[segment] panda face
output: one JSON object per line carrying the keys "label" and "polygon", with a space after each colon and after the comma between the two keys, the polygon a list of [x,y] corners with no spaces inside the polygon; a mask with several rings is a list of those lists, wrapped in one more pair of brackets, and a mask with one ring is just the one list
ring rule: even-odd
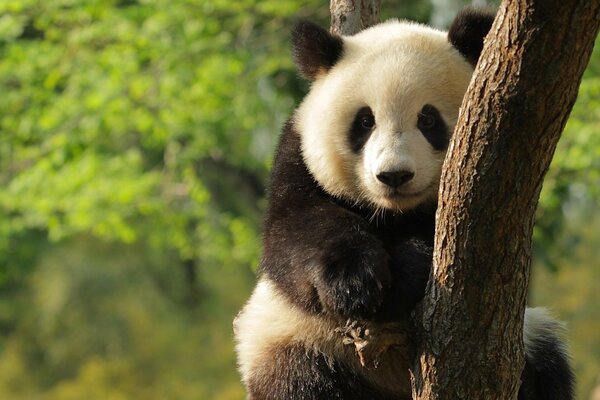
{"label": "panda face", "polygon": [[441,169],[451,133],[456,122],[459,107],[474,69],[449,42],[445,33],[417,24],[393,21],[373,27],[354,36],[342,38],[341,51],[331,66],[315,73],[311,90],[295,114],[295,122],[301,136],[303,157],[311,173],[325,191],[334,196],[371,208],[405,211],[436,199]]}

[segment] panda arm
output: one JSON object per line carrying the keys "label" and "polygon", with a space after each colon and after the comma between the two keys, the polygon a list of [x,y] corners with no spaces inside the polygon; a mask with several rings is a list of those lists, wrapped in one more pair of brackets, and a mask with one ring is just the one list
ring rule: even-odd
{"label": "panda arm", "polygon": [[387,321],[402,321],[407,320],[417,303],[422,300],[432,267],[433,251],[433,244],[430,239],[414,236],[395,238],[390,244],[386,246],[391,257],[390,266],[392,277],[392,285],[385,298],[384,305],[377,313],[377,319]]}
{"label": "panda arm", "polygon": [[293,301],[307,310],[315,312],[329,312],[345,318],[358,318],[372,315],[383,300],[386,289],[391,285],[391,275],[388,267],[389,255],[365,219],[339,204],[319,187],[306,168],[300,152],[300,140],[292,125],[288,123],[281,138],[275,160],[271,180],[268,206],[263,231],[264,252],[260,272],[275,281],[283,292]]}

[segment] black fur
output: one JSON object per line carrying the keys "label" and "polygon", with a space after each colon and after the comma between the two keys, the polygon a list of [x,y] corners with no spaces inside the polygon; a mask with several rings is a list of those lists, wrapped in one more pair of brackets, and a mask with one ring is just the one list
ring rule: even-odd
{"label": "black fur", "polygon": [[363,148],[371,134],[375,125],[375,118],[370,107],[363,107],[359,109],[351,126],[349,136],[350,148],[356,153],[360,151]]}
{"label": "black fur", "polygon": [[[432,256],[434,224],[434,207],[428,207],[401,215],[379,216],[376,220],[370,221],[370,211],[355,207],[335,199],[320,188],[308,170],[302,158],[300,137],[292,122],[288,122],[284,127],[274,162],[263,231],[264,250],[260,269],[261,279],[269,279],[277,285],[281,294],[298,307],[310,313],[326,314],[339,321],[339,327],[349,318],[384,322],[407,322],[411,311],[423,295],[429,275]],[[355,400],[410,400],[410,393],[394,393],[375,387],[344,363],[300,346],[286,346],[272,349],[272,364],[250,379],[248,385],[250,399]],[[353,348],[348,347],[349,357],[355,357]],[[397,378],[408,380],[408,375]]]}
{"label": "black fur", "polygon": [[483,48],[484,40],[491,27],[495,17],[495,13],[486,10],[474,8],[466,8],[457,15],[450,26],[448,33],[448,38],[451,44],[474,66],[476,65]]}
{"label": "black fur", "polygon": [[350,368],[315,352],[308,351],[300,345],[292,345],[273,349],[272,364],[266,368],[272,372],[266,375],[265,381],[257,380],[251,381],[249,385],[250,400],[410,400],[410,396],[393,396],[376,388],[371,385]]}
{"label": "black fur", "polygon": [[[422,212],[416,211],[402,215],[381,216],[369,223],[369,215],[371,211],[353,207],[331,197],[318,186],[304,164],[300,148],[300,137],[289,122],[284,128],[273,166],[268,204],[263,231],[264,252],[260,271],[277,283],[292,302],[310,312],[327,312],[339,315],[340,319],[372,317],[390,293],[404,297],[405,310],[395,309],[396,313],[411,309],[422,296],[431,264],[434,223],[433,209]],[[402,290],[390,290],[393,281],[403,275],[410,275]],[[405,263],[411,270],[411,274],[405,274],[399,263]],[[415,256],[405,249],[415,247]],[[388,316],[393,313],[387,310],[381,314]]]}
{"label": "black fur", "polygon": [[548,331],[545,335],[536,337],[534,340],[533,348],[529,351],[527,362],[524,370],[522,374],[522,384],[519,391],[518,400],[568,400],[574,398],[575,378],[570,366],[569,361],[565,356],[565,351],[556,351],[564,348],[561,338],[554,332]]}
{"label": "black fur", "polygon": [[306,78],[313,81],[319,74],[327,72],[342,57],[343,51],[343,40],[338,36],[329,32],[318,25],[306,20],[302,20],[297,23],[292,34],[292,40],[293,56],[301,74]]}
{"label": "black fur", "polygon": [[440,113],[437,108],[427,103],[422,109],[419,114],[417,122],[417,126],[423,134],[425,138],[429,141],[433,148],[439,151],[446,150],[449,144],[450,134],[449,130]]}

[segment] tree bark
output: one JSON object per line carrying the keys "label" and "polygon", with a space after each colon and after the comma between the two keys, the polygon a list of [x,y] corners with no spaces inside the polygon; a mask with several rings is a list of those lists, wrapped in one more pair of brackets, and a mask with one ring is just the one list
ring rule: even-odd
{"label": "tree bark", "polygon": [[350,36],[360,31],[379,22],[380,16],[380,12],[381,0],[331,0],[330,4],[331,20],[331,32],[336,34]]}
{"label": "tree bark", "polygon": [[544,176],[575,99],[582,74],[590,56],[600,23],[600,0],[509,0],[502,3],[463,103],[456,128],[443,169],[438,206],[433,275],[421,307],[416,313],[415,322],[421,329],[421,342],[413,375],[413,398],[420,400],[445,399],[516,399],[523,362],[522,328],[529,274],[534,216]]}

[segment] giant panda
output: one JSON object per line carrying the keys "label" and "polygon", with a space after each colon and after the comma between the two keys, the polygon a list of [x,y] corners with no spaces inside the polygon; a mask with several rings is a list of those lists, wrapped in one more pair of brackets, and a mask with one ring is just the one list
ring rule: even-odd
{"label": "giant panda", "polygon": [[[250,399],[310,400],[319,399],[399,400],[412,398],[408,368],[412,361],[409,315],[422,296],[431,270],[437,194],[442,165],[460,105],[494,15],[469,8],[458,15],[447,33],[420,24],[395,20],[372,27],[350,37],[337,36],[308,21],[298,22],[292,38],[294,60],[301,74],[312,82],[310,91],[284,127],[274,159],[263,229],[263,250],[258,281],[252,296],[234,321],[238,366]],[[568,400],[573,397],[573,376],[559,331],[561,326],[542,309],[526,309],[524,339],[527,360],[518,399]],[[378,328],[395,327],[406,339],[404,345],[392,346],[379,356],[377,368],[362,365],[353,347],[340,337],[339,329],[349,321],[364,321]]]}

